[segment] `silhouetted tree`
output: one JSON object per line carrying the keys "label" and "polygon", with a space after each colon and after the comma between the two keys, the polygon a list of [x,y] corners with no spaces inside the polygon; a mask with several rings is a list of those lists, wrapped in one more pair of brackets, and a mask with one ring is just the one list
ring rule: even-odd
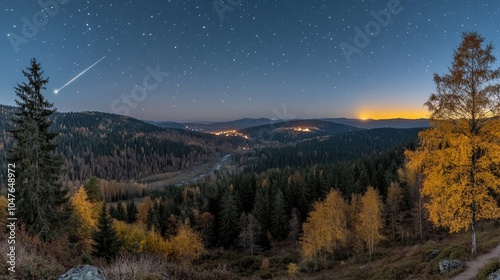
{"label": "silhouetted tree", "polygon": [[101,257],[105,259],[109,262],[115,258],[119,251],[122,245],[122,242],[117,235],[116,231],[114,227],[112,218],[109,215],[105,203],[103,205],[101,212],[100,212],[97,226],[98,230],[93,233],[93,237],[94,243],[93,245],[94,249],[92,254],[96,257]]}
{"label": "silhouetted tree", "polygon": [[53,104],[47,101],[42,94],[48,81],[43,75],[40,64],[33,57],[27,70],[22,73],[27,78],[28,83],[23,82],[15,87],[15,92],[18,98],[15,102],[18,106],[15,117],[11,119],[14,129],[10,131],[14,139],[14,145],[9,151],[8,162],[16,165],[16,204],[16,214],[20,222],[26,225],[27,231],[33,235],[40,234],[44,240],[58,234],[71,214],[68,201],[67,190],[62,187],[59,181],[62,171],[62,158],[55,153],[57,145],[54,138],[59,134],[50,129],[53,122],[48,118],[54,113]]}

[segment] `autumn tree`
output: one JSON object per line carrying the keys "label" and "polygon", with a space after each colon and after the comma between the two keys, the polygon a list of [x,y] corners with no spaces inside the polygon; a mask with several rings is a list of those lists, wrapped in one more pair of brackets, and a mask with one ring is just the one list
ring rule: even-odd
{"label": "autumn tree", "polygon": [[361,198],[361,207],[358,214],[358,218],[356,227],[356,231],[359,235],[360,238],[364,241],[365,245],[369,252],[370,259],[375,247],[383,238],[381,231],[383,226],[382,213],[382,202],[379,195],[378,191],[373,187],[369,186],[364,194]]}
{"label": "autumn tree", "polygon": [[500,85],[498,81],[500,74],[500,69],[493,69],[496,59],[493,55],[493,44],[484,44],[485,39],[477,33],[464,33],[460,45],[454,52],[454,59],[448,74],[442,75],[434,74],[437,93],[431,95],[425,105],[430,113],[431,127],[419,134],[420,146],[413,152],[408,150],[406,154],[410,161],[409,166],[415,170],[422,172],[424,176],[422,194],[430,199],[426,205],[430,219],[435,225],[447,227],[452,232],[470,228],[472,232],[471,254],[476,254],[476,232],[477,222],[482,219],[494,219],[500,217],[499,205],[494,196],[500,193],[500,123],[498,118],[500,111]]}
{"label": "autumn tree", "polygon": [[56,139],[58,133],[51,129],[53,122],[50,118],[54,113],[53,104],[47,101],[41,92],[46,89],[47,79],[43,77],[43,73],[40,64],[33,58],[27,71],[21,71],[28,81],[17,85],[14,90],[18,98],[15,102],[18,106],[15,115],[11,120],[14,129],[10,131],[14,140],[14,144],[9,151],[7,161],[19,166],[16,176],[16,215],[20,222],[25,224],[27,232],[32,235],[40,234],[43,239],[51,238],[63,229],[71,213],[68,201],[67,189],[63,188],[59,180],[62,174],[63,160],[55,151],[57,146]]}
{"label": "autumn tree", "polygon": [[402,189],[397,182],[391,182],[391,183],[388,189],[386,205],[388,220],[390,227],[392,239],[392,242],[395,242],[396,238],[396,233],[401,224],[402,220],[402,214],[401,212],[403,200],[403,193]]}
{"label": "autumn tree", "polygon": [[184,264],[190,264],[194,260],[201,256],[205,250],[200,236],[190,228],[189,224],[189,220],[187,220],[181,224],[176,235],[172,238],[170,242],[172,250],[173,255],[176,260]]}
{"label": "autumn tree", "polygon": [[344,244],[347,237],[345,208],[347,209],[346,202],[338,190],[332,189],[327,195],[324,201],[316,202],[306,221],[303,225],[303,236],[301,239],[301,245],[302,253],[306,258],[316,257],[320,255],[325,257],[327,253],[333,253],[336,248],[341,244]]}
{"label": "autumn tree", "polygon": [[203,212],[200,218],[201,236],[206,246],[213,245],[214,241],[214,237],[215,231],[214,233],[215,225],[215,216],[213,215],[209,212]]}
{"label": "autumn tree", "polygon": [[152,206],[153,204],[151,199],[150,196],[146,196],[137,208],[137,212],[136,219],[138,222],[143,222],[141,223],[147,224],[148,216],[148,212],[151,207],[152,209]]}
{"label": "autumn tree", "polygon": [[257,243],[258,239],[260,235],[261,228],[260,224],[250,212],[250,214],[242,213],[240,217],[240,232],[239,236],[240,244],[245,252],[247,249],[250,253],[250,255],[254,255],[254,253],[259,247]]}
{"label": "autumn tree", "polygon": [[75,233],[77,238],[82,241],[83,246],[84,245],[83,249],[86,250],[90,245],[90,241],[92,237],[92,231],[95,230],[98,218],[98,209],[96,209],[96,205],[89,201],[86,191],[84,187],[80,187],[76,193],[72,196],[70,200],[74,210],[72,215],[73,221],[77,224],[74,227],[76,231]]}

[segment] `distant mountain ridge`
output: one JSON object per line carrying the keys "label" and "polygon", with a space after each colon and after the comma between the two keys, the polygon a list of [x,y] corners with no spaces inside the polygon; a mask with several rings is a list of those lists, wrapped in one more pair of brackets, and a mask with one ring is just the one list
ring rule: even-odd
{"label": "distant mountain ridge", "polygon": [[[266,125],[270,125],[293,120],[274,120],[266,118],[244,118],[238,120],[222,122],[189,122],[183,123],[166,121],[162,122],[146,121],[147,122],[161,127],[209,132],[217,132],[231,130],[240,130],[252,127]],[[327,121],[351,126],[359,128],[369,129],[376,128],[424,128],[429,127],[429,119],[408,119],[400,118],[376,120],[370,119],[366,120],[345,118],[319,118],[317,119],[294,119],[293,121],[299,120],[303,121],[312,120]]]}
{"label": "distant mountain ridge", "polygon": [[[162,128],[130,117],[98,112],[80,112],[60,113],[56,112],[52,117],[54,123],[53,128],[59,132],[57,152],[63,155],[67,170],[65,180],[84,180],[94,175],[100,178],[111,180],[125,180],[136,179],[155,174],[177,171],[208,162],[226,151],[235,149],[232,143],[237,143],[238,139],[229,139],[215,135],[179,129]],[[14,116],[16,107],[0,105],[0,154],[5,155],[6,150],[12,145],[13,139],[7,131],[13,128],[9,120]],[[6,164],[4,156],[0,156],[0,167],[5,171]],[[1,179],[4,174],[0,174]]]}

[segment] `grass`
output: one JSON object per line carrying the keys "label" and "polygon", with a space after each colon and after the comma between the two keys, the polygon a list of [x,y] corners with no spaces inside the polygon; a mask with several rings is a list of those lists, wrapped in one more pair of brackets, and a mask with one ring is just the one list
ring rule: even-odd
{"label": "grass", "polygon": [[[146,254],[138,255],[122,255],[110,264],[94,259],[89,255],[79,255],[69,249],[71,245],[67,239],[63,238],[53,243],[44,243],[35,237],[28,237],[22,232],[18,234],[19,242],[16,246],[17,252],[17,262],[15,278],[1,274],[0,279],[53,279],[64,273],[70,268],[79,264],[88,263],[99,266],[108,279],[130,279],[145,280],[164,279],[167,274],[170,279],[218,280],[233,279],[335,279],[353,280],[358,279],[448,279],[460,271],[456,271],[446,275],[439,275],[438,264],[441,259],[459,259],[463,261],[472,259],[470,252],[471,236],[469,232],[437,235],[435,239],[406,246],[392,246],[388,244],[378,246],[370,262],[366,253],[350,253],[351,257],[348,260],[344,252],[339,253],[335,259],[302,260],[297,245],[286,241],[273,245],[273,249],[253,256],[234,250],[210,249],[191,266],[184,266],[168,262]],[[483,254],[500,244],[500,229],[498,222],[482,222],[478,232],[478,254]],[[486,276],[500,267],[499,262],[492,262],[482,266],[477,279],[485,279]],[[5,253],[0,259],[0,269],[6,271],[7,267]],[[7,251],[7,242],[1,242],[0,251]],[[428,256],[436,250],[440,251],[433,259]],[[296,264],[293,273],[289,272],[291,264]]]}

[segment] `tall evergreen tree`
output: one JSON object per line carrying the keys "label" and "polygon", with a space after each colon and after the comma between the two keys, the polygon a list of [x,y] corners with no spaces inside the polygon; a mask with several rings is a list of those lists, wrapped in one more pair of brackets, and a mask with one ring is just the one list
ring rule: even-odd
{"label": "tall evergreen tree", "polygon": [[270,241],[267,233],[268,233],[270,226],[270,206],[269,200],[268,187],[264,186],[265,187],[259,187],[256,193],[256,196],[252,213],[257,220],[261,223],[261,229],[260,234],[258,238],[257,244],[261,246],[264,251],[270,249]]}
{"label": "tall evergreen tree", "polygon": [[135,222],[136,221],[137,207],[132,199],[128,202],[126,209],[126,215],[127,217],[126,222],[130,224]]}
{"label": "tall evergreen tree", "polygon": [[116,212],[115,210],[116,215],[116,219],[122,221],[126,221],[127,219],[127,215],[124,207],[121,201],[117,203],[116,208]]}
{"label": "tall evergreen tree", "polygon": [[39,63],[33,57],[27,70],[22,72],[29,82],[24,82],[15,86],[15,92],[18,98],[15,102],[18,106],[16,116],[10,120],[15,128],[11,132],[14,139],[14,145],[9,151],[8,161],[16,165],[17,169],[16,196],[18,220],[25,225],[27,230],[32,235],[39,234],[44,239],[51,238],[60,231],[71,214],[68,201],[67,190],[63,188],[59,180],[61,175],[63,162],[60,156],[55,153],[57,145],[55,138],[58,134],[50,129],[53,122],[49,118],[56,110],[52,108],[53,104],[47,101],[42,93],[48,80],[43,77],[43,72]]}
{"label": "tall evergreen tree", "polygon": [[272,222],[271,225],[271,231],[274,239],[278,240],[282,240],[287,237],[288,229],[287,231],[288,221],[286,211],[286,207],[285,202],[282,191],[278,189],[275,199],[273,203],[273,209],[271,217]]}
{"label": "tall evergreen tree", "polygon": [[97,226],[98,230],[93,233],[94,247],[93,255],[97,257],[101,257],[105,259],[109,262],[116,257],[122,245],[122,242],[117,235],[116,231],[114,227],[112,218],[110,216],[107,211],[106,205],[104,202],[103,205],[101,212],[100,212]]}
{"label": "tall evergreen tree", "polygon": [[96,176],[92,176],[84,185],[85,190],[88,196],[89,201],[94,202],[101,201],[102,199],[101,191],[99,181],[97,177]]}
{"label": "tall evergreen tree", "polygon": [[221,211],[219,215],[220,221],[220,239],[223,245],[226,247],[233,245],[234,241],[238,237],[239,217],[236,201],[233,195],[231,190],[228,190],[226,194],[222,200],[222,206]]}

